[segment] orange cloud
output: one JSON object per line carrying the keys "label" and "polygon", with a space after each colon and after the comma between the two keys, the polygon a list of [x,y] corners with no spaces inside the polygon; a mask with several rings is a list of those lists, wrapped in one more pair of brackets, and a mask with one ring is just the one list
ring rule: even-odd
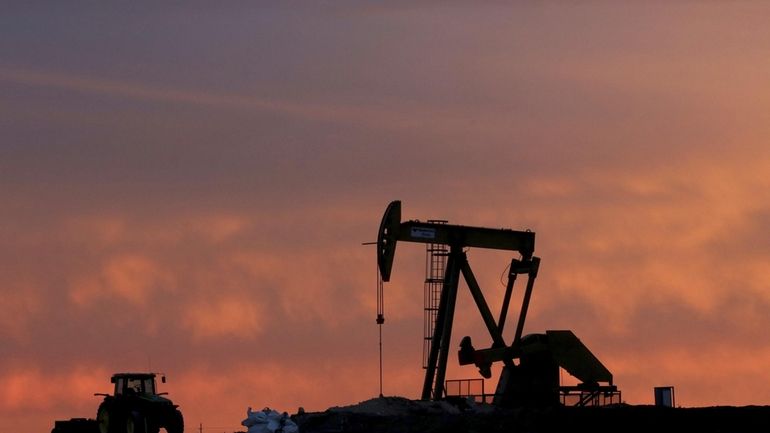
{"label": "orange cloud", "polygon": [[241,233],[250,226],[250,222],[246,217],[235,215],[211,215],[201,217],[193,220],[191,224],[194,232],[199,233],[208,239],[210,242],[217,243],[225,241],[234,237]]}
{"label": "orange cloud", "polygon": [[30,321],[41,314],[45,303],[34,286],[26,286],[22,284],[10,284],[10,290],[2,291],[2,302],[0,302],[0,334],[13,339],[22,340],[30,337],[27,327]]}
{"label": "orange cloud", "polygon": [[88,306],[101,299],[113,297],[127,301],[135,305],[145,305],[154,292],[175,290],[175,281],[173,275],[153,261],[144,256],[135,254],[124,254],[108,259],[97,274],[78,278],[72,285],[69,298],[79,306]]}
{"label": "orange cloud", "polygon": [[184,328],[190,330],[196,339],[212,339],[224,337],[235,337],[240,339],[251,340],[259,336],[264,330],[265,306],[259,302],[258,294],[246,297],[236,298],[231,295],[224,295],[224,298],[207,299],[191,303],[183,308],[181,323]]}
{"label": "orange cloud", "polygon": [[34,366],[28,366],[4,372],[0,377],[3,386],[0,390],[0,413],[11,413],[15,411],[26,410],[46,411],[66,407],[80,411],[93,405],[93,415],[95,417],[97,401],[93,396],[93,392],[109,392],[110,388],[109,378],[111,373],[102,368],[90,366],[79,366],[64,372],[48,372]]}

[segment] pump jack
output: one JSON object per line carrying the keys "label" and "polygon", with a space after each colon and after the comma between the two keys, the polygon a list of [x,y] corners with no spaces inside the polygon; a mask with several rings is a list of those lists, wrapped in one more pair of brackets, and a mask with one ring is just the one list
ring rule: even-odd
{"label": "pump jack", "polygon": [[[448,245],[449,249],[444,280],[427,363],[421,398],[425,400],[444,398],[444,384],[459,281],[462,274],[493,342],[490,348],[475,350],[469,336],[463,337],[458,355],[460,365],[475,364],[483,378],[490,378],[492,362],[503,362],[504,366],[494,398],[494,403],[507,406],[559,404],[560,393],[579,391],[580,401],[587,401],[603,393],[617,392],[617,388],[612,385],[612,375],[590,352],[571,331],[548,331],[544,334],[522,335],[535,280],[539,269],[540,259],[534,255],[535,233],[530,231],[520,231],[423,222],[414,220],[401,222],[401,201],[393,201],[388,206],[381,221],[377,241],[377,263],[382,281],[389,282],[397,241]],[[505,292],[499,316],[495,320],[470,266],[465,251],[467,247],[514,251],[521,255],[511,260]],[[503,333],[517,275],[526,275],[527,279],[514,337],[510,345],[506,344]],[[559,366],[584,382],[577,387],[559,387]],[[597,382],[609,382],[609,386],[600,386]]]}

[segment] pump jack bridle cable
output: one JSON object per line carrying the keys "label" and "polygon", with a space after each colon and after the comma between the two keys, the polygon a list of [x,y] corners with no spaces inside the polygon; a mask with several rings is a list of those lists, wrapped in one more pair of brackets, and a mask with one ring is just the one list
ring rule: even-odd
{"label": "pump jack bridle cable", "polygon": [[383,372],[382,339],[382,325],[385,321],[384,314],[383,280],[378,265],[377,270],[377,314],[376,323],[378,324],[379,338],[379,397],[383,397]]}

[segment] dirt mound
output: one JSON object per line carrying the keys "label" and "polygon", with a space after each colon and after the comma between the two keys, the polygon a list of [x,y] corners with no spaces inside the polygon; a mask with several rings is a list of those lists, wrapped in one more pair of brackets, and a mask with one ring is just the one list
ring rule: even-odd
{"label": "dirt mound", "polygon": [[354,405],[330,408],[327,412],[343,414],[345,413],[354,414],[364,414],[376,416],[396,416],[417,415],[460,414],[460,409],[446,401],[419,401],[411,400],[401,397],[383,397],[379,398],[374,398]]}
{"label": "dirt mound", "polygon": [[302,433],[407,433],[458,432],[497,433],[516,431],[538,433],[576,431],[589,431],[593,433],[614,432],[645,432],[670,431],[675,432],[696,431],[700,433],[721,432],[770,432],[770,406],[682,408],[619,405],[615,406],[579,408],[571,407],[501,409],[486,405],[481,405],[461,399],[438,402],[415,401],[398,397],[385,397],[368,400],[355,405],[331,408],[323,412],[294,415]]}

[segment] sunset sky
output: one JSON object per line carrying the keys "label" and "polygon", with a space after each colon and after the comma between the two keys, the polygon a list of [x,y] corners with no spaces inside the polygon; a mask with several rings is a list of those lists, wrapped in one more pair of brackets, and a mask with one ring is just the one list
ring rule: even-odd
{"label": "sunset sky", "polygon": [[[764,2],[443,2],[145,2],[65,2],[9,1],[0,18],[0,432],[49,432],[55,419],[95,416],[99,400],[93,393],[109,391],[112,372],[150,369],[168,374],[164,388],[182,408],[187,423],[210,433],[239,430],[248,406],[317,410],[366,400],[378,395],[375,248],[360,243],[374,240],[387,203],[402,199],[404,219],[442,218],[458,224],[535,230],[541,265],[525,333],[571,328],[612,372],[626,403],[651,404],[654,386],[675,385],[677,402],[684,406],[770,404],[770,25],[770,5]],[[398,244],[391,282],[385,286],[384,394],[418,398],[421,386],[424,245]],[[494,312],[502,299],[500,276],[512,255],[471,249],[468,256]],[[452,344],[470,334],[479,347],[490,341],[468,293],[462,285]],[[459,368],[453,354],[447,378],[479,377],[473,367]]]}

